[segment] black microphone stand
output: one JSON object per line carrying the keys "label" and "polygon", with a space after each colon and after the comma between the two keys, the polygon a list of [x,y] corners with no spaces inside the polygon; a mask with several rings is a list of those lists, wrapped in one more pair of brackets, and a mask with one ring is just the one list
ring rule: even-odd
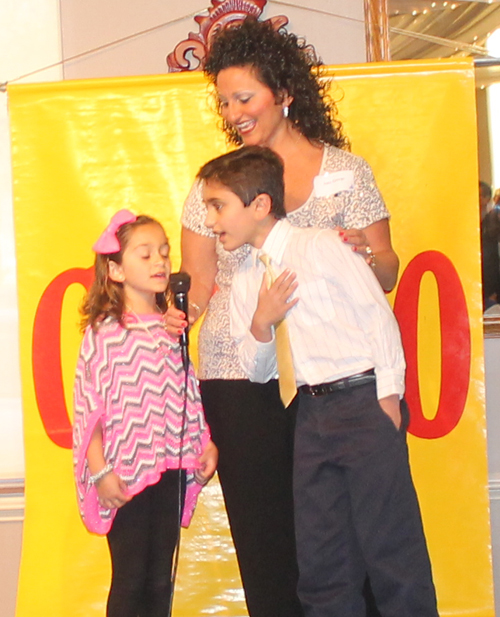
{"label": "black microphone stand", "polygon": [[[178,518],[177,545],[176,545],[171,576],[171,588],[169,606],[168,617],[172,615],[174,593],[180,550],[181,528],[182,513],[183,509],[182,504],[182,457],[187,410],[189,366],[190,362],[189,353],[189,339],[188,335],[189,323],[179,338],[180,349],[185,378],[184,383],[184,400],[182,416],[182,426],[180,438],[179,459],[178,492],[179,507]],[[190,288],[190,277],[187,273],[179,272],[170,275],[170,288],[173,300],[174,306],[185,313],[186,321],[188,321],[189,302],[188,301],[188,292]]]}

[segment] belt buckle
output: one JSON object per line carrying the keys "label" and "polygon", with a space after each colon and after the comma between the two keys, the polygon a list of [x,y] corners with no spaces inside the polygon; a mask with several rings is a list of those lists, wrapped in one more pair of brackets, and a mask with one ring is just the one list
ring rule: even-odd
{"label": "belt buckle", "polygon": [[349,378],[343,378],[339,380],[338,380],[331,385],[333,386],[332,390],[344,390],[349,388],[350,387],[350,383]]}

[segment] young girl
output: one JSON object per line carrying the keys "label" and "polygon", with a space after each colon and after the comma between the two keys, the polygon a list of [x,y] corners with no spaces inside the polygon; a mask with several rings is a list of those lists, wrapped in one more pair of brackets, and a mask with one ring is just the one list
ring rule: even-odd
{"label": "young girl", "polygon": [[200,488],[215,472],[217,453],[204,418],[194,372],[190,366],[187,384],[187,405],[184,413],[185,376],[178,342],[165,331],[162,318],[170,272],[169,245],[163,227],[152,218],[122,210],[115,215],[95,245],[95,279],[82,308],[85,331],[77,366],[74,390],[74,466],[80,512],[88,531],[107,535],[112,564],[112,582],[107,605],[107,617],[152,617],[168,615],[171,586],[171,566],[178,535],[180,512],[184,527],[189,523]]}

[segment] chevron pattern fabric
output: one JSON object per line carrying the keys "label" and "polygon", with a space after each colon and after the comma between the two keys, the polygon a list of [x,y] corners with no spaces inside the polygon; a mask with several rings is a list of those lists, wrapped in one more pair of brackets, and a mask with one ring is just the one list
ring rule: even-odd
{"label": "chevron pattern fabric", "polygon": [[183,435],[183,415],[185,378],[178,342],[166,333],[159,315],[143,316],[138,320],[134,315],[126,314],[124,327],[110,317],[94,332],[90,327],[85,331],[77,365],[74,390],[73,450],[75,475],[80,513],[85,524],[90,531],[102,534],[109,532],[116,510],[107,510],[99,506],[95,486],[89,485],[89,473],[86,456],[89,441],[98,422],[102,425],[105,462],[112,464],[115,472],[127,483],[130,494],[134,495],[158,481],[163,471],[180,467],[188,470],[188,482],[183,524],[188,525],[200,487],[194,480],[192,470],[199,466],[198,459],[211,435],[205,421],[196,379],[191,365],[188,381],[187,402]]}

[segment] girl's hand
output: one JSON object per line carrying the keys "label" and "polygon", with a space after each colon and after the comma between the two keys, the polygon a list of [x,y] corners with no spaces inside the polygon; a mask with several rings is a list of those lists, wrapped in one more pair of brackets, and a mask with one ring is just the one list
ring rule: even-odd
{"label": "girl's hand", "polygon": [[165,326],[165,328],[169,334],[173,336],[178,337],[183,333],[188,324],[185,313],[178,309],[173,306],[170,306],[165,314],[163,318]]}
{"label": "girl's hand", "polygon": [[288,270],[284,270],[276,279],[272,285],[268,288],[268,274],[264,274],[262,284],[260,289],[257,307],[252,322],[251,331],[256,340],[263,342],[269,342],[272,338],[271,327],[284,319],[288,311],[298,302],[298,298],[290,299],[298,284],[296,281],[296,274]]}
{"label": "girl's hand", "polygon": [[212,477],[216,471],[218,460],[218,450],[214,443],[210,440],[205,447],[199,459],[200,468],[195,469],[194,473],[196,481],[201,485],[205,485]]}
{"label": "girl's hand", "polygon": [[100,505],[105,508],[109,509],[122,507],[122,506],[133,498],[127,494],[127,486],[123,480],[118,475],[111,471],[96,482],[96,487]]}

